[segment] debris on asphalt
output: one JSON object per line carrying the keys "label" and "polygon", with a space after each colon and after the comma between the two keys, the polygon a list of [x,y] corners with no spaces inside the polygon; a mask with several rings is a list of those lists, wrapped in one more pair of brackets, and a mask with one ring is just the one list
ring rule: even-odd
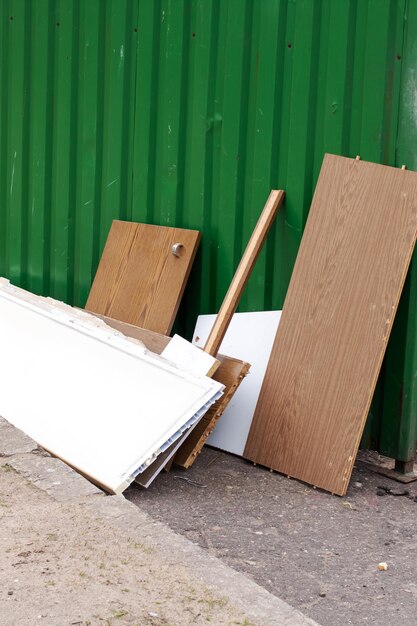
{"label": "debris on asphalt", "polygon": [[377,492],[376,492],[378,496],[386,495],[386,494],[394,496],[405,496],[409,497],[410,493],[408,489],[394,488],[390,488],[386,486],[378,486],[377,488]]}
{"label": "debris on asphalt", "polygon": [[176,480],[182,480],[194,486],[202,488],[206,488],[208,486],[197,481],[195,481],[187,477],[179,476],[177,475],[173,477]]}

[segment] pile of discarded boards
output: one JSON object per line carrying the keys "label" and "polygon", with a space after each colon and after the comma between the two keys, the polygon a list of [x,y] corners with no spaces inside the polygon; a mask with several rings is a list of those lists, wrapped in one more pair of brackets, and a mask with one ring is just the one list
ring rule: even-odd
{"label": "pile of discarded boards", "polygon": [[47,449],[111,493],[121,493],[133,480],[147,488],[163,468],[168,469],[172,463],[189,469],[206,442],[262,465],[342,496],[346,492],[417,235],[417,173],[333,155],[325,156],[282,312],[235,313],[241,294],[285,195],[283,191],[271,192],[218,314],[198,317],[192,344],[179,336],[169,337],[200,238],[198,231],[114,221],[84,310],[29,293],[0,278],[0,414]]}

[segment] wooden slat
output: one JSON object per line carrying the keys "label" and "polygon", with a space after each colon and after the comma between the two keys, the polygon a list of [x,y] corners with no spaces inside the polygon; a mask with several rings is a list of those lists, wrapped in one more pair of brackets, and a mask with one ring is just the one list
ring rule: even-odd
{"label": "wooden slat", "polygon": [[190,467],[193,463],[203,447],[208,437],[229,403],[238,387],[250,368],[249,364],[240,360],[224,356],[218,355],[221,364],[212,378],[225,385],[224,394],[209,410],[198,423],[190,434],[177,453],[175,457],[175,463],[185,468]]}
{"label": "wooden slat", "polygon": [[[112,224],[94,281],[85,307],[88,311],[108,316],[121,321],[164,334],[170,333],[196,252],[200,237],[198,231],[126,222],[116,220]],[[182,244],[177,250],[178,257],[172,253],[172,247],[176,244]]]}
{"label": "wooden slat", "polygon": [[[281,190],[272,190],[268,198],[237,269],[228,290],[205,345],[203,350],[216,357],[220,346],[239,303],[241,296],[277,213],[285,197],[285,192]],[[175,462],[184,467],[190,467],[200,452],[205,442],[233,396],[238,386],[250,367],[249,363],[244,365],[240,371],[232,372],[232,367],[229,372],[226,367],[220,367],[217,373],[225,379],[213,377],[226,385],[224,396],[204,417],[187,439],[175,457]]]}
{"label": "wooden slat", "polygon": [[283,310],[282,316],[244,453],[246,458],[340,495],[346,491],[416,238],[417,222],[417,173],[326,154]]}
{"label": "wooden slat", "polygon": [[234,313],[239,303],[241,296],[267,236],[268,232],[285,197],[285,192],[281,190],[272,190],[261,214],[227,292],[212,329],[203,350],[214,356],[216,356],[220,346]]}

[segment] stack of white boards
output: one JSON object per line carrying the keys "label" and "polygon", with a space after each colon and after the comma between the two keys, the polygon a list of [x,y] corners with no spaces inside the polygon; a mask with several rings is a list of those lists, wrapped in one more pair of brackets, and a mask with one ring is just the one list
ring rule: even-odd
{"label": "stack of white boards", "polygon": [[126,337],[92,315],[51,299],[40,297],[11,285],[8,280],[0,278],[0,415],[27,434],[48,451],[60,458],[111,493],[119,494],[167,448],[198,420],[221,394],[222,385],[204,375],[196,375],[173,365],[174,354],[170,353],[170,361],[152,353],[140,342]]}
{"label": "stack of white boards", "polygon": [[[274,341],[281,316],[281,311],[264,311],[260,312],[234,313],[233,317],[220,347],[220,352],[224,354],[231,354],[235,357],[251,363],[250,371],[237,390],[206,443],[212,446],[242,456],[244,451],[249,432]],[[193,337],[193,343],[200,347],[204,346],[217,315],[199,315]]]}

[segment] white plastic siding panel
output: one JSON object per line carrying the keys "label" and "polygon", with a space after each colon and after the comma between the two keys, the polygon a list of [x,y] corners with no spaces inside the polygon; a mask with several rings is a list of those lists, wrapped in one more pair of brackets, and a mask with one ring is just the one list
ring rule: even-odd
{"label": "white plastic siding panel", "polygon": [[[135,474],[188,427],[208,408],[223,386],[205,376],[196,377],[173,366],[89,315],[48,299],[39,298],[0,281],[0,414],[44,447],[112,492],[119,493],[133,480]],[[26,392],[21,392],[23,380]]]}

